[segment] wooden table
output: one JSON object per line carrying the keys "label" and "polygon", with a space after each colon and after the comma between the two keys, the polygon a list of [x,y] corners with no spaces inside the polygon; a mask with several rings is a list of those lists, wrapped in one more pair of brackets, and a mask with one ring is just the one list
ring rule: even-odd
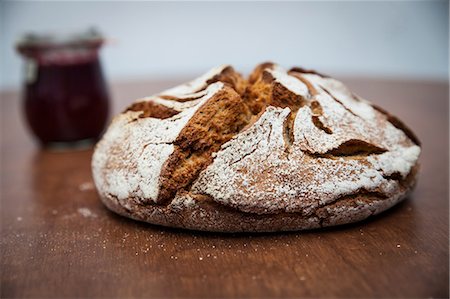
{"label": "wooden table", "polygon": [[[448,190],[449,175],[448,120],[448,85],[444,83],[358,79],[345,81],[358,93],[396,114],[414,129],[423,143],[422,168],[418,186],[408,200],[387,212],[361,223],[334,228],[292,233],[268,234],[243,234],[227,235],[176,230],[141,223],[123,218],[110,212],[101,204],[92,184],[90,165],[92,151],[52,152],[41,150],[35,145],[23,124],[18,93],[10,92],[1,94],[1,287],[1,297],[306,297],[449,297],[449,267]],[[116,112],[120,110],[132,99],[153,93],[179,82],[141,82],[114,85],[112,91]]]}

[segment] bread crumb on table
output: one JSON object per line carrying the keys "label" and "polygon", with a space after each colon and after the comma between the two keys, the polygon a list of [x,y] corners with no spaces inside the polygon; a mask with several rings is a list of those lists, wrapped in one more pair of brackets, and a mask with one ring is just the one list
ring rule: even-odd
{"label": "bread crumb on table", "polygon": [[78,208],[77,210],[79,214],[80,214],[84,217],[87,218],[91,217],[92,218],[97,218],[97,214],[93,213],[90,209],[86,208]]}
{"label": "bread crumb on table", "polygon": [[78,187],[79,190],[83,192],[86,191],[94,190],[94,186],[93,182],[85,182],[81,184]]}

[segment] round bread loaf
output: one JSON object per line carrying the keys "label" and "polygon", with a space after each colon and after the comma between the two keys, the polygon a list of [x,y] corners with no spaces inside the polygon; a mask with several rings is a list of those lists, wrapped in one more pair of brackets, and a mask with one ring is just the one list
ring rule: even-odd
{"label": "round bread loaf", "polygon": [[406,197],[415,184],[418,168],[420,145],[414,134],[398,119],[382,109],[351,93],[341,82],[315,72],[297,68],[287,71],[271,63],[260,64],[246,80],[229,65],[215,68],[193,81],[150,97],[139,99],[114,119],[95,149],[92,162],[93,177],[101,199],[108,208],[122,215],[138,220],[166,226],[208,231],[233,232],[260,232],[310,229],[359,221],[388,209]]}

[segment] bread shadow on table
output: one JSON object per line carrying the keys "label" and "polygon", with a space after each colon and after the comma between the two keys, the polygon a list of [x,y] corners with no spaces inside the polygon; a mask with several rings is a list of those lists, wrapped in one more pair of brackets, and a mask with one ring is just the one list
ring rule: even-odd
{"label": "bread shadow on table", "polygon": [[[236,239],[250,237],[254,239],[275,236],[304,235],[323,235],[339,233],[347,233],[356,232],[360,233],[361,229],[380,225],[386,222],[392,223],[396,217],[403,216],[409,211],[413,211],[412,207],[414,203],[412,196],[410,196],[386,211],[376,215],[370,216],[364,220],[352,223],[314,229],[294,231],[276,232],[237,232],[233,233],[215,232],[210,232],[168,227],[147,223],[126,218],[108,210],[110,215],[115,221],[119,221],[124,225],[128,225],[137,226],[142,229],[158,230],[157,231],[169,234],[176,234],[180,236],[200,236],[203,238],[207,238]],[[411,222],[415,223],[413,214],[411,217],[412,218]]]}

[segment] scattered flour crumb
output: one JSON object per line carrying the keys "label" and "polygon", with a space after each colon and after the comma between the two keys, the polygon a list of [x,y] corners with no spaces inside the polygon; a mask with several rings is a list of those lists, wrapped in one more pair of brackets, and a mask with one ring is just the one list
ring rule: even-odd
{"label": "scattered flour crumb", "polygon": [[91,182],[85,182],[83,183],[78,186],[79,190],[83,192],[85,191],[89,191],[94,189],[94,184]]}
{"label": "scattered flour crumb", "polygon": [[90,209],[86,208],[78,208],[78,210],[77,210],[79,214],[80,214],[84,217],[88,218],[89,217],[96,218],[97,216],[97,214],[93,213]]}
{"label": "scattered flour crumb", "polygon": [[399,244],[398,243],[396,247],[399,248],[402,246]]}

